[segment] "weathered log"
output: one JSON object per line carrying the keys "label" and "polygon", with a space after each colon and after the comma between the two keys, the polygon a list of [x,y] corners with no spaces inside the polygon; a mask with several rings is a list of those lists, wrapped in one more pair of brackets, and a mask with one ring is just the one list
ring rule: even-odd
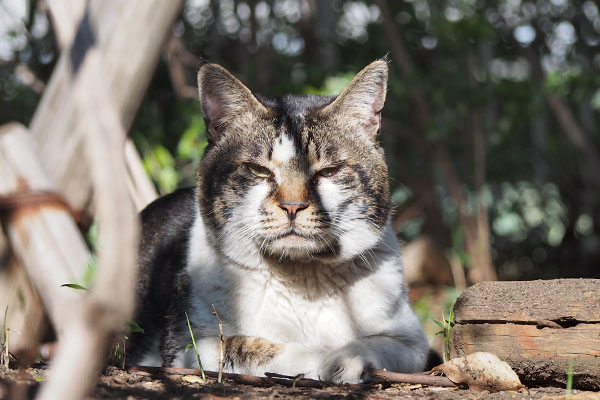
{"label": "weathered log", "polygon": [[60,336],[72,304],[80,301],[81,292],[60,285],[77,282],[81,278],[90,259],[90,254],[84,240],[65,203],[55,194],[54,187],[37,157],[37,147],[32,136],[19,124],[9,124],[0,128],[0,193],[1,198],[0,213],[1,221],[15,255],[25,267],[28,275],[39,294],[51,320]]}
{"label": "weathered log", "polygon": [[565,386],[570,362],[573,366],[573,381],[575,387],[600,390],[600,280],[588,279],[560,279],[558,280],[518,282],[487,282],[478,284],[468,289],[457,299],[454,309],[456,324],[452,332],[452,356],[461,356],[479,351],[485,351],[495,354],[509,364],[526,384],[551,385]]}
{"label": "weathered log", "polygon": [[[182,4],[181,0],[164,1],[160,0],[134,1],[99,0],[90,2],[88,14],[94,16],[94,20],[85,26],[93,28],[90,32],[82,32],[82,36],[90,35],[106,61],[101,76],[108,86],[122,125],[127,130],[131,123],[157,63],[162,45]],[[85,162],[82,135],[76,128],[83,116],[75,113],[76,105],[73,95],[72,65],[73,61],[71,47],[66,44],[31,123],[30,129],[40,146],[40,155],[59,191],[63,193],[70,205],[78,210],[85,208],[91,200],[92,186],[89,170]],[[78,17],[78,12],[68,12],[53,11],[56,20]],[[64,28],[61,40],[64,44],[75,29]],[[136,179],[135,172],[129,167],[130,179]],[[54,6],[51,10],[61,10]]]}

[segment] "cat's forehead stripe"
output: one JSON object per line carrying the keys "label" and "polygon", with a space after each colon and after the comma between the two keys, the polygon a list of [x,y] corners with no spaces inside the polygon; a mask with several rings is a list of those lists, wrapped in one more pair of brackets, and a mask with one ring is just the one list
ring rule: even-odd
{"label": "cat's forehead stripe", "polygon": [[277,136],[274,140],[272,153],[271,158],[274,163],[283,164],[287,163],[296,156],[296,150],[294,142],[287,134],[283,134]]}

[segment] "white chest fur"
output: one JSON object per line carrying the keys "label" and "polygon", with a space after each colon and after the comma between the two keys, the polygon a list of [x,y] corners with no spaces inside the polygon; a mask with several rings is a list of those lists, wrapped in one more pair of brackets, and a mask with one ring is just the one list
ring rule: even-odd
{"label": "white chest fur", "polygon": [[372,259],[374,271],[368,271],[370,277],[359,280],[355,273],[358,267],[352,264],[333,266],[299,266],[289,271],[273,271],[265,264],[263,269],[247,268],[231,262],[217,254],[207,238],[205,229],[201,219],[197,217],[191,236],[187,269],[192,281],[193,293],[192,298],[194,322],[212,332],[217,328],[215,317],[211,313],[213,303],[223,321],[226,335],[241,335],[261,337],[275,343],[297,342],[318,347],[349,342],[366,333],[371,322],[365,319],[361,308],[368,307],[383,319],[390,318],[391,306],[401,292],[402,279],[401,270],[393,263],[388,253],[382,260],[375,252]]}

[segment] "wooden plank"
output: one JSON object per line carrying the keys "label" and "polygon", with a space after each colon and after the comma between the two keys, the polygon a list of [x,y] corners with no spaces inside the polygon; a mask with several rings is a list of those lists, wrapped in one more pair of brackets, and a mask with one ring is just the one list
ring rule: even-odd
{"label": "wooden plank", "polygon": [[82,277],[90,256],[87,246],[78,228],[68,210],[57,201],[35,202],[24,204],[22,197],[7,203],[11,196],[35,193],[52,193],[55,189],[36,155],[37,147],[33,137],[19,124],[9,124],[0,128],[0,196],[4,196],[2,214],[2,223],[9,240],[13,252],[26,269],[29,277],[39,294],[58,335],[62,335],[62,328],[71,311],[71,305],[81,301],[81,292],[60,285],[77,282]]}
{"label": "wooden plank", "polygon": [[512,282],[486,282],[475,285],[467,289],[457,300],[455,306],[455,319],[456,323],[495,321],[526,322],[531,323],[545,320],[566,323],[579,321],[594,322],[600,322],[600,279],[558,279],[557,280]]}
{"label": "wooden plank", "polygon": [[461,356],[480,351],[493,353],[510,365],[525,383],[565,385],[567,377],[569,360],[573,360],[573,374],[575,386],[595,390],[600,390],[600,324],[588,324],[582,323],[569,328],[539,328],[534,325],[510,324],[485,324],[457,324],[452,331],[452,357]]}

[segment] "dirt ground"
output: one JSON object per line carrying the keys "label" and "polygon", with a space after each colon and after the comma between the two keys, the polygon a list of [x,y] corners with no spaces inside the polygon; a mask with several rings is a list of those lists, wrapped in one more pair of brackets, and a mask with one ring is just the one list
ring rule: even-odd
{"label": "dirt ground", "polygon": [[[453,388],[426,387],[421,385],[397,384],[343,385],[325,386],[321,388],[295,388],[276,384],[262,387],[237,383],[231,380],[225,380],[221,386],[213,379],[208,378],[205,383],[195,382],[197,376],[172,373],[151,373],[144,371],[128,371],[108,366],[99,378],[95,391],[90,398],[97,399],[286,399],[430,399],[438,400],[471,399],[565,399],[566,389],[558,388],[532,388],[518,392],[504,392],[492,393]],[[0,399],[22,400],[33,399],[42,381],[48,378],[46,368],[32,368],[24,370],[6,370],[0,366]],[[570,399],[600,399],[600,392],[582,392],[574,390]]]}

